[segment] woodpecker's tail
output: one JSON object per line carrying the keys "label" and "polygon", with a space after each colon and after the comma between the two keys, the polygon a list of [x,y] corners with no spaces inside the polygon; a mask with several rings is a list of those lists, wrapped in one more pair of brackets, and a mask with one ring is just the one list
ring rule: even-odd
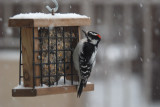
{"label": "woodpecker's tail", "polygon": [[84,85],[84,81],[83,83],[84,79],[83,81],[82,79],[79,85],[77,93],[77,97],[80,97],[83,90]]}

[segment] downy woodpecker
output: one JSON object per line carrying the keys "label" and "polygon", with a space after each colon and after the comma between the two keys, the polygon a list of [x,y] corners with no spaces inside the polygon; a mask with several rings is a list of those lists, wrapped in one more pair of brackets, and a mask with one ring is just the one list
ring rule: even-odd
{"label": "downy woodpecker", "polygon": [[76,71],[77,70],[79,77],[79,83],[77,89],[77,97],[80,97],[83,90],[83,87],[85,87],[88,79],[90,76],[92,69],[94,66],[96,61],[94,60],[96,60],[96,56],[98,45],[101,39],[101,37],[98,33],[91,31],[86,32],[82,30],[84,33],[86,38],[84,38],[81,40],[80,40],[75,49],[73,55],[73,60]]}

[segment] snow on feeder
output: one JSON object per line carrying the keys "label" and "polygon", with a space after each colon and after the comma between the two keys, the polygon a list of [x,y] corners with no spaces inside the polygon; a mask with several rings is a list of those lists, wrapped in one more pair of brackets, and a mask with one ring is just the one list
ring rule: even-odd
{"label": "snow on feeder", "polygon": [[[80,38],[80,26],[90,25],[90,18],[86,16],[73,13],[69,13],[65,14],[55,13],[54,15],[42,13],[30,13],[26,14],[21,14],[13,16],[9,20],[9,27],[20,27],[20,56],[19,79],[19,86],[15,87],[12,91],[12,96],[16,97],[17,96],[35,96],[39,95],[58,94],[65,93],[76,92],[76,86],[78,82],[78,77],[77,73],[74,68],[72,57],[73,52]],[[94,84],[88,83],[84,91],[92,91],[94,88]]]}

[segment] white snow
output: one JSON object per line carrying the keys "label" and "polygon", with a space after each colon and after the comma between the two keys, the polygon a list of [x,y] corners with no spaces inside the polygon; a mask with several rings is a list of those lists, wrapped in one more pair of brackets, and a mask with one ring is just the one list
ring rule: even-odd
{"label": "white snow", "polygon": [[32,89],[32,87],[24,87],[23,81],[22,83],[21,81],[21,85],[17,85],[17,86],[13,88],[15,89]]}
{"label": "white snow", "polygon": [[17,15],[16,15],[12,17],[9,18],[14,19],[46,19],[47,17],[47,19],[62,18],[90,18],[84,15],[80,15],[75,13],[65,13],[63,14],[59,13],[55,13],[55,15],[43,13],[22,13]]}
{"label": "white snow", "polygon": [[147,29],[143,28],[143,32],[146,32],[146,30]]}
{"label": "white snow", "polygon": [[140,5],[141,9],[143,6],[143,4],[141,2]]}
{"label": "white snow", "polygon": [[[59,81],[58,82],[59,85],[64,85],[64,77],[61,77]],[[65,86],[71,85],[71,81],[66,79],[65,80]],[[75,85],[78,85],[78,82],[77,81],[73,81],[74,86]],[[54,86],[55,86],[55,85],[54,84]]]}
{"label": "white snow", "polygon": [[44,84],[41,85],[43,86],[36,86],[36,88],[48,88],[48,86]]}
{"label": "white snow", "polygon": [[140,61],[143,62],[143,58],[141,57],[140,56]]}
{"label": "white snow", "polygon": [[119,36],[121,36],[121,32],[120,31],[118,32]]}
{"label": "white snow", "polygon": [[[58,80],[58,85],[52,85],[49,87],[55,87],[66,86],[70,86],[71,85],[71,81],[66,79],[65,83],[66,82],[64,85],[64,77],[61,77],[59,81]],[[21,82],[21,85],[16,85],[18,86],[14,87],[15,91],[17,89],[32,89],[32,87],[24,87],[23,82]],[[43,86],[37,86],[35,87],[36,89],[41,88],[48,88],[48,86],[44,84],[41,85]],[[78,82],[77,81],[73,81],[73,85],[78,85]],[[87,82],[87,84],[91,84],[91,82]],[[67,88],[66,87],[66,89],[67,89]]]}
{"label": "white snow", "polygon": [[[17,86],[13,88],[15,89],[32,89],[32,87],[24,87],[23,82],[21,82],[21,85],[17,85]],[[36,89],[41,88],[48,88],[48,86],[44,84],[41,85],[43,86],[37,86],[35,87]]]}
{"label": "white snow", "polygon": [[7,35],[12,35],[13,33],[13,29],[12,29],[8,27],[7,26],[6,31]]}
{"label": "white snow", "polygon": [[[23,83],[22,81],[21,85],[17,85],[17,86],[13,88],[15,89],[32,89],[32,87],[24,87]],[[34,87],[38,89],[39,88],[48,88],[48,86],[44,84],[41,85],[43,86],[38,86]]]}

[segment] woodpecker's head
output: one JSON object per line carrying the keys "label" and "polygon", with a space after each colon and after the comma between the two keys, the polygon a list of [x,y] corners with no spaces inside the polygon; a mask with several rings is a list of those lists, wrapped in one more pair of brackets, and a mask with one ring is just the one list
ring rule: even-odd
{"label": "woodpecker's head", "polygon": [[95,45],[98,45],[99,41],[100,43],[101,37],[98,33],[91,31],[85,32],[87,31],[82,30],[84,33],[88,41],[89,42]]}

